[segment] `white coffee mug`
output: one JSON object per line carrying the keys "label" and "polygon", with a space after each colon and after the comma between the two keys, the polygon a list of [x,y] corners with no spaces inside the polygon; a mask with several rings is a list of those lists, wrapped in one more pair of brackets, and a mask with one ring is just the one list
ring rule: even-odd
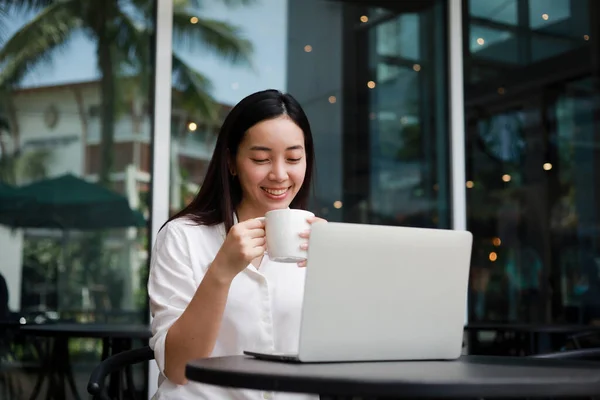
{"label": "white coffee mug", "polygon": [[308,240],[299,236],[300,233],[310,229],[310,224],[306,221],[310,217],[314,217],[313,213],[305,210],[293,209],[279,209],[267,212],[264,217],[266,234],[267,248],[268,255],[271,260],[284,263],[296,263],[307,259],[307,251],[300,248],[301,244]]}

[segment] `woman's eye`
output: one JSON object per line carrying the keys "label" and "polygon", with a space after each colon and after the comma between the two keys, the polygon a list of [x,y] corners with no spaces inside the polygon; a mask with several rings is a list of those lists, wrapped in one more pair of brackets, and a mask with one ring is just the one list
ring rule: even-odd
{"label": "woman's eye", "polygon": [[264,163],[268,161],[268,159],[252,159],[252,161],[254,161],[256,163]]}
{"label": "woman's eye", "polygon": [[288,161],[293,162],[298,162],[303,158],[292,158],[288,159]]}

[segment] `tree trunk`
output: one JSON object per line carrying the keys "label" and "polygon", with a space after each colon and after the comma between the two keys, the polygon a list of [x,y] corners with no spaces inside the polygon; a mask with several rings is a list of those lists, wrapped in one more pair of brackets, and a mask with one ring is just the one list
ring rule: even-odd
{"label": "tree trunk", "polygon": [[[19,126],[17,121],[15,108],[9,93],[9,95],[3,101],[3,109],[5,112],[5,121],[8,128],[0,133],[0,179],[10,184],[16,185],[18,182],[18,173],[17,169],[20,146]],[[5,134],[12,137],[12,146],[9,147],[4,141],[4,136]]]}
{"label": "tree trunk", "polygon": [[14,183],[11,178],[12,178],[13,174],[11,170],[10,161],[10,156],[7,150],[6,145],[4,142],[4,131],[0,129],[0,183],[4,182],[7,183]]}
{"label": "tree trunk", "polygon": [[16,110],[14,103],[12,99],[9,95],[5,102],[10,129],[10,133],[13,138],[13,152],[16,153],[20,150],[21,143],[20,142],[20,128],[17,117]]}
{"label": "tree trunk", "polygon": [[111,49],[111,33],[107,26],[110,19],[110,6],[104,8],[99,17],[100,21],[97,32],[98,38],[98,64],[101,75],[100,83],[101,97],[101,119],[100,123],[101,129],[101,162],[99,178],[100,184],[108,186],[114,162],[113,152],[115,119],[115,79]]}

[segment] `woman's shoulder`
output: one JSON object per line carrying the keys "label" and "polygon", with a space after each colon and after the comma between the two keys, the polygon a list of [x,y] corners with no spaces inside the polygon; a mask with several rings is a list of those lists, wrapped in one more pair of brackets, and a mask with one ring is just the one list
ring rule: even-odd
{"label": "woman's shoulder", "polygon": [[218,237],[222,237],[224,232],[224,225],[223,223],[212,225],[201,224],[187,216],[181,216],[183,217],[176,218],[166,223],[161,230],[166,235],[172,234],[180,236],[198,238]]}

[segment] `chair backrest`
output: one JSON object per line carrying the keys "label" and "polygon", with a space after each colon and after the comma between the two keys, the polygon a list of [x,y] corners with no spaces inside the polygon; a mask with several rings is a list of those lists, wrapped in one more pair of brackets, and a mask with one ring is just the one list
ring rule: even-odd
{"label": "chair backrest", "polygon": [[[154,352],[148,345],[140,348],[130,350],[115,354],[105,359],[93,370],[88,382],[87,389],[88,393],[92,396],[94,400],[110,400],[116,397],[117,393],[107,393],[105,389],[105,381],[109,374],[126,372],[126,380],[130,394],[133,394],[133,380],[130,375],[129,367],[138,363],[150,361],[154,359]],[[117,391],[121,391],[120,385],[121,381],[120,376],[115,385]]]}

